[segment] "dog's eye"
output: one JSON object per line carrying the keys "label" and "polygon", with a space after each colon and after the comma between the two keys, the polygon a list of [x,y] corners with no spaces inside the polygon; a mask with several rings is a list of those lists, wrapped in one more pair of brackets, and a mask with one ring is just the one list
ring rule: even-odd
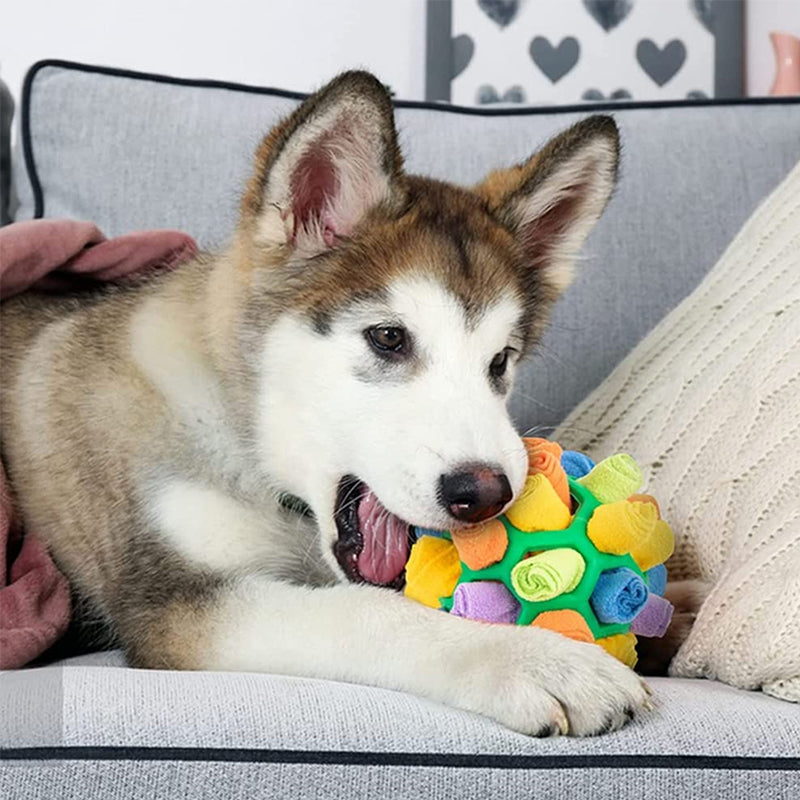
{"label": "dog's eye", "polygon": [[376,350],[382,352],[388,352],[401,353],[406,349],[407,343],[407,335],[405,329],[400,327],[382,326],[377,326],[366,330],[365,335],[371,346]]}
{"label": "dog's eye", "polygon": [[509,349],[507,348],[496,354],[491,361],[489,369],[491,376],[498,378],[503,376],[507,370],[509,355]]}

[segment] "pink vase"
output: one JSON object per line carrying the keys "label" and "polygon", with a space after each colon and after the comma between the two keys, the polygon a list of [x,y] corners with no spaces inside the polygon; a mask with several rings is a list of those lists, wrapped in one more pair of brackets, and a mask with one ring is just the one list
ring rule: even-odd
{"label": "pink vase", "polygon": [[787,33],[771,32],[770,37],[776,57],[776,78],[769,93],[774,96],[800,95],[800,39]]}

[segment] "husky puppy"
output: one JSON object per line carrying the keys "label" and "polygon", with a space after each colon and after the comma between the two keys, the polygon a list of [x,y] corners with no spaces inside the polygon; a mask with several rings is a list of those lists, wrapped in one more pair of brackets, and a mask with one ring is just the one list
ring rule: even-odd
{"label": "husky puppy", "polygon": [[523,164],[493,173],[477,186],[464,188],[404,173],[388,91],[367,72],[350,72],[337,77],[270,132],[259,146],[229,247],[139,286],[59,299],[27,294],[2,306],[2,448],[24,519],[45,540],[88,609],[108,627],[134,667],[259,671],[355,682],[405,691],[481,714],[523,733],[591,735],[617,728],[649,702],[641,678],[600,649],[539,628],[481,624],[447,615],[407,600],[400,594],[411,524],[440,530],[480,522],[503,511],[523,487],[527,456],[505,408],[517,364],[536,344],[554,301],[569,282],[574,258],[615,188],[619,137],[612,118],[593,115],[561,134]]}

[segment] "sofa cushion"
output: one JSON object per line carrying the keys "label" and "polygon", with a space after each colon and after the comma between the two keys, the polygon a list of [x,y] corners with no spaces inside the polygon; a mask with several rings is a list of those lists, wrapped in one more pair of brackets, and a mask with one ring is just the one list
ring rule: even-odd
{"label": "sofa cushion", "polygon": [[[800,156],[800,98],[765,101],[612,104],[625,148],[619,190],[589,241],[578,278],[558,307],[539,351],[524,368],[511,404],[520,428],[558,423],[616,364],[648,330],[698,283],[760,199],[773,188]],[[24,86],[19,157],[15,159],[21,204],[17,217],[64,216],[93,220],[110,236],[136,228],[171,227],[187,230],[207,248],[222,244],[234,225],[238,200],[259,138],[298,102],[298,95],[271,89],[179,79],[52,61],[33,66]],[[554,133],[589,113],[586,107],[530,108],[507,110],[467,109],[398,101],[397,119],[408,170],[462,183],[476,182],[490,169],[524,159]]]}
{"label": "sofa cushion", "polygon": [[458,797],[464,800],[514,796],[555,798],[606,797],[657,800],[681,796],[731,799],[761,796],[780,799],[800,790],[800,718],[795,707],[764,695],[743,692],[709,681],[654,679],[656,709],[617,733],[590,739],[531,739],[486,719],[397,692],[324,681],[255,674],[147,671],[125,668],[117,653],[72,659],[53,666],[1,674],[0,717],[0,760],[0,796],[7,799],[58,796],[63,798],[181,796],[193,798],[286,797],[407,798]]}

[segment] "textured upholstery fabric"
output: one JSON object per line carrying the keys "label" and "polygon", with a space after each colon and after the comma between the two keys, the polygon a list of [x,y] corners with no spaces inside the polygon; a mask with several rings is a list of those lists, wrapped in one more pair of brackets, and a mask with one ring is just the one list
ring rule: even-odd
{"label": "textured upholstery fabric", "polygon": [[800,788],[800,718],[795,707],[763,695],[742,692],[714,682],[669,679],[653,680],[657,710],[621,731],[601,738],[537,740],[513,733],[485,719],[396,692],[316,680],[236,673],[176,673],[127,669],[113,654],[72,660],[52,667],[0,675],[6,690],[0,698],[0,718],[13,720],[22,715],[36,723],[27,730],[0,728],[0,748],[40,748],[31,752],[5,752],[3,757],[20,756],[13,766],[0,762],[0,797],[47,797],[46,787],[61,786],[58,797],[94,797],[90,787],[107,786],[103,797],[123,798],[184,795],[193,798],[310,797],[375,798],[504,797],[506,792],[545,797],[673,798],[677,792],[713,798],[745,798],[756,786],[769,787],[769,798],[788,797]]}
{"label": "textured upholstery fabric", "polygon": [[669,564],[672,577],[697,577],[715,584],[672,668],[678,675],[714,677],[747,689],[761,688],[800,703],[800,387],[800,163],[750,219],[700,286],[652,331],[585,402],[568,417],[558,439],[599,458],[621,450],[634,453],[648,475],[646,485],[661,502],[664,516],[676,531],[676,554]]}
{"label": "textured upholstery fabric", "polygon": [[797,772],[778,769],[728,770],[712,767],[674,769],[639,767],[628,769],[615,765],[609,769],[572,767],[470,769],[465,766],[396,766],[380,764],[357,765],[292,763],[246,763],[118,760],[100,761],[87,760],[13,764],[0,777],[0,790],[8,800],[82,800],[139,800],[143,798],[187,798],[195,800],[251,800],[255,798],[286,800],[500,800],[511,797],[574,798],[577,794],[594,799],[701,798],[712,800],[794,799],[799,787]]}
{"label": "textured upholstery fabric", "polygon": [[[587,395],[649,329],[697,284],[760,200],[781,180],[800,156],[800,102],[781,104],[618,109],[615,113],[624,144],[620,189],[588,242],[578,279],[560,304],[538,354],[528,362],[511,405],[521,428],[554,424]],[[138,228],[171,227],[185,230],[207,247],[224,242],[234,223],[236,206],[257,142],[276,120],[293,108],[297,102],[273,92],[186,85],[99,73],[53,64],[36,70],[29,85],[30,154],[42,192],[44,214],[93,220],[110,236]],[[552,134],[591,112],[533,109],[532,113],[491,116],[426,108],[399,108],[397,118],[408,170],[463,183],[478,181],[488,170],[524,159]],[[20,219],[33,216],[36,204],[28,177],[19,173]],[[25,163],[18,157],[14,168],[22,172]]]}

